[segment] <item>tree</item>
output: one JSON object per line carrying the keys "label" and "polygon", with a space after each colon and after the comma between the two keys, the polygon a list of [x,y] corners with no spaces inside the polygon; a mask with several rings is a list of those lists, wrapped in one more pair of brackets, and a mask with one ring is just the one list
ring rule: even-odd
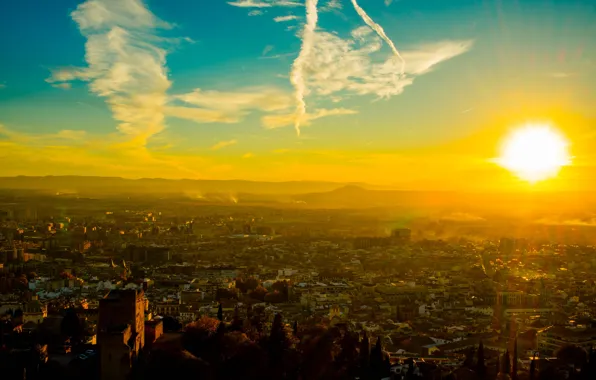
{"label": "tree", "polygon": [[465,359],[463,365],[466,367],[471,368],[473,365],[474,356],[475,352],[474,351],[474,347],[470,347],[465,353]]}
{"label": "tree", "polygon": [[276,281],[272,286],[272,291],[280,293],[283,301],[281,302],[287,302],[289,298],[289,283],[286,281]]}
{"label": "tree", "polygon": [[216,292],[216,300],[231,299],[237,299],[238,297],[237,293],[235,291],[228,289],[219,288]]}
{"label": "tree", "polygon": [[500,371],[504,374],[510,374],[511,372],[511,368],[510,355],[508,349],[504,355],[502,371]]}
{"label": "tree", "polygon": [[223,304],[219,303],[217,314],[217,318],[221,323],[223,320],[223,312],[222,305]]}
{"label": "tree", "polygon": [[517,338],[515,338],[514,343],[513,359],[512,364],[512,370],[511,375],[513,380],[517,380],[518,365],[517,360],[518,362],[518,345]]}
{"label": "tree", "polygon": [[221,322],[216,319],[204,316],[199,319],[185,326],[182,338],[182,343],[183,347],[194,355],[201,358],[207,357],[214,354],[212,349],[216,333]]}
{"label": "tree", "polygon": [[282,315],[279,313],[275,315],[267,344],[269,359],[269,364],[274,374],[274,378],[280,378],[283,371],[283,361],[285,350],[290,347],[290,342],[286,335],[285,328]]}
{"label": "tree", "polygon": [[71,274],[67,272],[63,271],[60,273],[60,277],[63,279],[74,279],[74,276]]}
{"label": "tree", "polygon": [[17,276],[14,280],[15,287],[22,289],[28,289],[28,283],[27,276],[24,274],[23,274],[18,277]]}
{"label": "tree", "polygon": [[286,334],[281,313],[277,313],[274,318],[272,325],[269,339],[270,343],[278,349],[285,349],[289,344]]}
{"label": "tree", "polygon": [[60,325],[62,335],[70,338],[72,344],[81,343],[84,333],[84,327],[78,316],[73,308],[68,308],[61,322],[61,327]]}
{"label": "tree", "polygon": [[361,373],[364,375],[367,371],[369,366],[370,358],[370,345],[368,337],[365,330],[363,337],[360,343],[359,357]]}
{"label": "tree", "polygon": [[482,380],[486,374],[486,370],[484,352],[484,348],[482,340],[479,342],[479,346],[477,352],[477,362],[476,371],[478,375]]}
{"label": "tree", "polygon": [[344,377],[353,379],[357,376],[358,362],[358,337],[353,333],[349,331],[345,331],[343,337],[339,343],[341,350],[338,355],[336,359],[337,363],[341,366],[344,372],[347,376]]}
{"label": "tree", "polygon": [[164,332],[176,332],[181,330],[182,328],[182,324],[175,318],[171,316],[167,316],[162,319],[163,327]]}
{"label": "tree", "polygon": [[230,326],[230,330],[233,331],[242,331],[243,329],[243,321],[240,316],[239,306],[235,306],[234,313],[231,325]]}
{"label": "tree", "polygon": [[584,366],[587,362],[588,357],[586,351],[582,348],[577,346],[571,345],[567,345],[558,350],[556,357],[560,360],[567,364],[575,365],[576,367],[580,367]]}
{"label": "tree", "polygon": [[265,295],[264,300],[265,302],[274,303],[282,303],[287,301],[287,297],[285,296],[280,292],[276,290],[276,291],[268,293]]}
{"label": "tree", "polygon": [[372,349],[370,353],[370,371],[372,378],[376,380],[381,378],[383,375],[384,369],[383,352],[382,348],[381,337],[379,336],[374,347]]}
{"label": "tree", "polygon": [[248,296],[252,298],[260,301],[264,301],[266,294],[267,296],[267,291],[264,287],[260,286],[254,290],[250,292],[249,292]]}

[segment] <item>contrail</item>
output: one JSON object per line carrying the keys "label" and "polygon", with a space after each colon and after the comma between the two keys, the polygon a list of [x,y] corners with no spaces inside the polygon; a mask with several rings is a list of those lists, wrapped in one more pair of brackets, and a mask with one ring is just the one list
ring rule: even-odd
{"label": "contrail", "polygon": [[314,46],[315,32],[318,21],[317,5],[319,0],[306,0],[305,6],[306,8],[306,23],[303,30],[301,51],[293,64],[290,78],[291,82],[295,89],[295,97],[297,102],[296,111],[296,118],[294,126],[298,135],[300,135],[300,125],[302,120],[306,114],[306,104],[304,100],[306,89],[306,82],[303,74],[305,64]]}
{"label": "contrail", "polygon": [[382,27],[373,21],[368,15],[358,4],[356,0],[352,0],[352,4],[357,12],[366,24],[376,32],[390,47],[396,56],[400,59],[402,63],[401,68],[401,76],[403,77],[405,74],[405,61],[391,40],[386,34]]}

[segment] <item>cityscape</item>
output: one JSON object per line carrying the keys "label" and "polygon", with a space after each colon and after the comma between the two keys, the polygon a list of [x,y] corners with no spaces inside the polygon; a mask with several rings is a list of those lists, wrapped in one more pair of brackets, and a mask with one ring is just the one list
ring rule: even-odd
{"label": "cityscape", "polygon": [[183,380],[595,380],[596,368],[596,2],[587,0],[21,0],[0,4],[0,312],[0,378],[10,380]]}
{"label": "cityscape", "polygon": [[[3,190],[0,218],[1,299],[3,363],[13,376],[46,377],[119,379],[197,373],[200,378],[489,378],[506,375],[516,378],[540,378],[554,370],[586,377],[594,375],[588,359],[596,339],[596,296],[594,231],[589,227],[582,233],[577,226],[549,226],[534,224],[540,235],[517,229],[530,238],[518,237],[511,221],[509,234],[495,238],[488,231],[507,233],[496,222],[462,213],[421,220],[388,219],[381,211],[393,210],[396,216],[409,211],[389,205],[384,209],[317,209],[294,203],[273,207],[264,202],[243,204],[241,194],[235,202],[222,196],[202,201],[183,196],[150,195],[97,197],[21,190]],[[354,193],[354,187],[339,189]]]}

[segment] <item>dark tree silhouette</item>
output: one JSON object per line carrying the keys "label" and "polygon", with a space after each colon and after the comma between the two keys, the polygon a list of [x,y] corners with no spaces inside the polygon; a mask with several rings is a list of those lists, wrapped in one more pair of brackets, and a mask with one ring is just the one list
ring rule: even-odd
{"label": "dark tree silhouette", "polygon": [[337,356],[336,361],[342,372],[346,374],[346,378],[354,378],[357,376],[358,364],[358,335],[345,330],[343,337],[339,343],[341,350]]}
{"label": "dark tree silhouette", "polygon": [[470,368],[474,367],[473,366],[475,352],[474,347],[470,347],[465,353],[465,359],[463,365],[464,366]]}
{"label": "dark tree silhouette", "polygon": [[260,286],[254,290],[248,293],[249,297],[260,301],[264,301],[266,294],[267,296],[267,291],[264,287]]}
{"label": "dark tree silhouette", "polygon": [[556,357],[560,360],[567,364],[573,365],[580,368],[586,364],[588,359],[587,352],[582,348],[577,346],[571,345],[567,345],[558,350]]}
{"label": "dark tree silhouette", "polygon": [[370,360],[370,343],[366,331],[364,331],[364,334],[360,343],[360,350],[359,355],[361,378],[367,377]]}
{"label": "dark tree silhouette", "polygon": [[234,313],[231,325],[230,326],[230,331],[242,331],[243,329],[243,321],[240,316],[239,306],[235,306]]}
{"label": "dark tree silhouette", "polygon": [[479,343],[479,344],[477,352],[477,356],[476,373],[477,373],[479,378],[482,379],[486,376],[486,369],[484,353],[484,346],[482,340]]}
{"label": "dark tree silhouette", "polygon": [[514,348],[512,362],[512,370],[511,375],[513,380],[517,380],[518,376],[517,377],[518,367],[518,362],[517,364],[518,358],[518,345],[517,338],[515,338],[514,343]]}
{"label": "dark tree silhouette", "polygon": [[222,305],[223,304],[219,303],[217,314],[217,318],[220,322],[223,321],[223,312]]}
{"label": "dark tree silhouette", "polygon": [[511,372],[511,368],[510,355],[508,349],[504,355],[502,371],[500,371],[504,374],[510,374]]}
{"label": "dark tree silhouette", "polygon": [[264,301],[270,303],[282,303],[287,301],[287,296],[280,292],[276,290],[277,291],[267,293],[264,297]]}
{"label": "dark tree silhouette", "polygon": [[62,335],[66,337],[70,338],[72,344],[77,344],[81,342],[84,334],[84,328],[83,324],[80,320],[73,308],[67,309],[60,326]]}
{"label": "dark tree silhouette", "polygon": [[375,345],[372,349],[370,355],[370,370],[371,378],[376,380],[380,379],[383,375],[384,371],[384,365],[382,345],[380,336],[378,337]]}
{"label": "dark tree silhouette", "polygon": [[183,326],[182,325],[177,319],[171,316],[167,316],[162,319],[163,327],[164,332],[176,332],[181,330]]}

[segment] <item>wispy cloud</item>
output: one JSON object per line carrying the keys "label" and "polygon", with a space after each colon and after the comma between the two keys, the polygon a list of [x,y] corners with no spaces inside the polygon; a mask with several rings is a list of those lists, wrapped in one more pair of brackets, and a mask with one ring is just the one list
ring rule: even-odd
{"label": "wispy cloud", "polygon": [[298,136],[300,133],[300,126],[306,114],[306,103],[304,98],[307,92],[306,79],[305,80],[304,70],[315,44],[316,29],[318,21],[318,17],[317,8],[318,0],[306,0],[306,22],[302,34],[302,44],[300,52],[293,65],[290,76],[290,80],[295,89],[296,107],[296,112],[293,123]]}
{"label": "wispy cloud", "polygon": [[197,89],[190,93],[173,96],[171,102],[182,102],[184,106],[169,105],[166,109],[166,113],[170,116],[187,119],[202,123],[209,122],[235,123],[241,121],[245,116],[254,111],[265,112],[277,112],[286,110],[292,105],[292,99],[288,93],[273,87],[255,87],[227,92]]}
{"label": "wispy cloud", "polygon": [[72,88],[72,87],[71,83],[53,83],[52,86],[53,87],[67,90]]}
{"label": "wispy cloud", "polygon": [[401,70],[401,63],[397,61],[393,55],[384,60],[372,59],[373,54],[377,57],[382,47],[382,40],[373,34],[370,28],[364,26],[353,30],[351,38],[344,39],[333,33],[319,32],[315,34],[313,47],[309,55],[304,60],[304,70],[309,73],[306,82],[307,86],[314,94],[327,97],[332,96],[341,97],[347,94],[364,95],[373,95],[379,98],[389,98],[402,93],[407,86],[412,84],[415,77],[426,73],[442,62],[458,55],[465,53],[473,45],[472,41],[445,41],[429,44],[424,44],[412,47],[402,53],[408,63],[404,76],[394,74]]}
{"label": "wispy cloud", "polygon": [[[262,59],[281,59],[291,57],[296,55],[296,53],[285,53],[281,54],[274,54],[276,55],[262,56],[258,58]],[[287,74],[286,76],[283,76],[283,78],[287,78]]]}
{"label": "wispy cloud", "polygon": [[66,142],[70,144],[75,143],[84,143],[87,136],[87,132],[83,130],[63,130],[53,133],[46,133],[28,134],[9,129],[0,124],[0,133],[16,143],[23,144],[28,144],[32,146],[47,145],[55,145]]}
{"label": "wispy cloud", "polygon": [[233,139],[234,140],[221,141],[217,143],[211,147],[211,150],[217,150],[237,144],[237,140]]}
{"label": "wispy cloud", "polygon": [[87,137],[87,132],[83,130],[60,130],[56,135],[57,138],[59,138],[71,140],[82,140]]}
{"label": "wispy cloud", "polygon": [[250,16],[260,16],[264,14],[264,11],[256,9],[251,11],[247,14]]}
{"label": "wispy cloud", "polygon": [[548,74],[549,77],[557,79],[565,79],[574,76],[574,73],[564,72],[553,72]]}
{"label": "wispy cloud", "polygon": [[341,0],[328,0],[326,4],[320,8],[320,11],[323,12],[338,11],[342,9],[343,7]]}
{"label": "wispy cloud", "polygon": [[388,98],[402,93],[407,86],[412,84],[416,76],[427,73],[439,63],[464,53],[472,46],[473,41],[444,41],[436,43],[414,46],[402,53],[408,63],[403,77],[394,75],[401,69],[401,64],[395,60],[393,56],[383,61],[374,61],[370,58],[371,53],[378,52],[381,47],[380,41],[372,36],[368,35],[357,37],[360,33],[357,28],[353,33],[354,39],[343,40],[332,34],[322,34],[317,45],[317,56],[311,63],[313,67],[309,69],[314,73],[311,85],[322,95],[343,91],[347,91],[360,95],[374,95],[380,98]]}
{"label": "wispy cloud", "polygon": [[384,0],[384,4],[387,6],[390,6],[393,2],[393,0]]}
{"label": "wispy cloud", "polygon": [[279,23],[282,22],[286,22],[294,20],[300,19],[300,17],[295,15],[288,15],[286,16],[279,16],[274,18],[274,21]]}
{"label": "wispy cloud", "polygon": [[[341,112],[330,110],[319,110],[308,114],[306,97],[315,95],[331,99],[337,103],[350,94],[361,95],[374,95],[379,98],[388,98],[402,93],[405,87],[412,84],[416,76],[429,72],[437,64],[467,51],[472,45],[473,41],[446,41],[416,46],[404,52],[400,52],[381,26],[373,21],[356,0],[351,0],[352,5],[366,25],[353,30],[349,38],[342,38],[337,33],[318,30],[318,0],[305,0],[306,21],[300,34],[302,44],[299,53],[292,66],[289,78],[294,89],[295,105],[295,113],[263,116],[264,127],[275,128],[292,124],[299,135],[301,125],[325,116],[345,114],[346,110],[338,108]],[[393,56],[378,60],[384,42],[389,46]],[[339,9],[342,3],[330,0],[323,7]]]}
{"label": "wispy cloud", "polygon": [[139,146],[144,146],[149,138],[165,129],[163,109],[167,99],[166,92],[171,84],[167,76],[166,59],[166,50],[160,46],[164,40],[156,35],[155,31],[160,28],[170,28],[171,25],[159,19],[145,7],[141,0],[87,0],[76,8],[70,15],[78,25],[81,32],[87,39],[85,47],[88,67],[82,68],[67,68],[54,71],[48,81],[55,84],[78,80],[88,81],[91,91],[104,98],[111,108],[115,119],[119,121],[118,130]]}
{"label": "wispy cloud", "polygon": [[274,46],[272,45],[269,45],[265,46],[265,47],[262,52],[262,56],[265,56],[274,49]]}
{"label": "wispy cloud", "polygon": [[2,89],[6,88],[6,84],[2,83],[0,83],[0,89]]}
{"label": "wispy cloud", "polygon": [[288,0],[238,0],[234,1],[231,1],[227,4],[238,7],[255,8],[267,8],[276,6],[289,7],[296,7],[304,5],[300,2]]}
{"label": "wispy cloud", "polygon": [[[301,118],[301,126],[308,126],[314,121],[318,119],[330,116],[351,115],[359,113],[358,111],[344,108],[337,108],[333,109],[318,109],[310,113],[303,114]],[[272,129],[294,125],[296,119],[296,115],[292,113],[290,114],[267,115],[262,118],[263,126],[268,129]]]}

